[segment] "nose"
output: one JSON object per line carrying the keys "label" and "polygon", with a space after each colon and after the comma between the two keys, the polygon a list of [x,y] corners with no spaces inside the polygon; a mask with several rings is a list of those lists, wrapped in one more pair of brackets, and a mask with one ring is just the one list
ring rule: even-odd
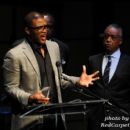
{"label": "nose", "polygon": [[43,26],[41,30],[41,32],[47,33],[47,29],[48,30],[46,26]]}
{"label": "nose", "polygon": [[105,40],[108,42],[112,40],[112,37],[110,36],[108,36]]}

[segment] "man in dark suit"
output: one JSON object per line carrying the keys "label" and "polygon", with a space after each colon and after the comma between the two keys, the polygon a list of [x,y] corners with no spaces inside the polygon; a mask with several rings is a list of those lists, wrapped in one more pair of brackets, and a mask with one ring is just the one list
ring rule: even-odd
{"label": "man in dark suit", "polygon": [[[95,70],[99,70],[100,80],[97,81],[94,85],[94,86],[89,87],[89,90],[95,95],[100,98],[108,99],[108,105],[105,105],[105,117],[99,124],[99,129],[104,128],[104,129],[119,130],[119,129],[123,130],[130,129],[129,123],[130,103],[130,58],[129,56],[122,53],[120,49],[120,45],[122,44],[122,36],[123,34],[122,29],[119,25],[115,24],[109,24],[111,25],[107,26],[105,30],[103,35],[104,41],[104,46],[105,52],[102,53],[97,55],[91,56],[89,58],[89,64],[88,66],[89,72],[94,72]],[[119,124],[123,124],[125,125],[121,128]],[[127,118],[125,121],[123,118],[123,116]],[[94,116],[96,115],[91,115]],[[96,130],[98,129],[97,127]]]}

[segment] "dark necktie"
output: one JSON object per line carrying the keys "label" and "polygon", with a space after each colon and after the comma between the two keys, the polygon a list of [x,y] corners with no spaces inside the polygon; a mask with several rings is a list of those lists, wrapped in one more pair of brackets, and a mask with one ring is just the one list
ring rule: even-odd
{"label": "dark necktie", "polygon": [[107,56],[108,60],[107,64],[104,71],[103,79],[105,84],[108,84],[109,82],[109,75],[111,63],[111,56]]}

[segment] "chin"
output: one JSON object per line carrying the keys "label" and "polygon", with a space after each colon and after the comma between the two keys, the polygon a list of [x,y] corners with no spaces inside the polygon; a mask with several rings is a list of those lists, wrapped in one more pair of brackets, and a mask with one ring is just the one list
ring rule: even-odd
{"label": "chin", "polygon": [[111,52],[112,51],[108,49],[104,50],[106,51],[106,53],[110,54]]}
{"label": "chin", "polygon": [[46,41],[40,41],[41,46],[42,45],[45,44]]}

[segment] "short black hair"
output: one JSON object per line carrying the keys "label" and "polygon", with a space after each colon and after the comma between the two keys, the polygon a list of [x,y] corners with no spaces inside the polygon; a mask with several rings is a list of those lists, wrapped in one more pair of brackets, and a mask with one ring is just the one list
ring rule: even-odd
{"label": "short black hair", "polygon": [[118,24],[117,23],[114,23],[110,24],[106,27],[111,26],[121,31],[122,36],[123,35],[123,31],[122,27]]}
{"label": "short black hair", "polygon": [[32,25],[32,20],[34,19],[43,18],[43,16],[40,12],[34,11],[30,12],[24,17],[24,27],[31,27]]}

